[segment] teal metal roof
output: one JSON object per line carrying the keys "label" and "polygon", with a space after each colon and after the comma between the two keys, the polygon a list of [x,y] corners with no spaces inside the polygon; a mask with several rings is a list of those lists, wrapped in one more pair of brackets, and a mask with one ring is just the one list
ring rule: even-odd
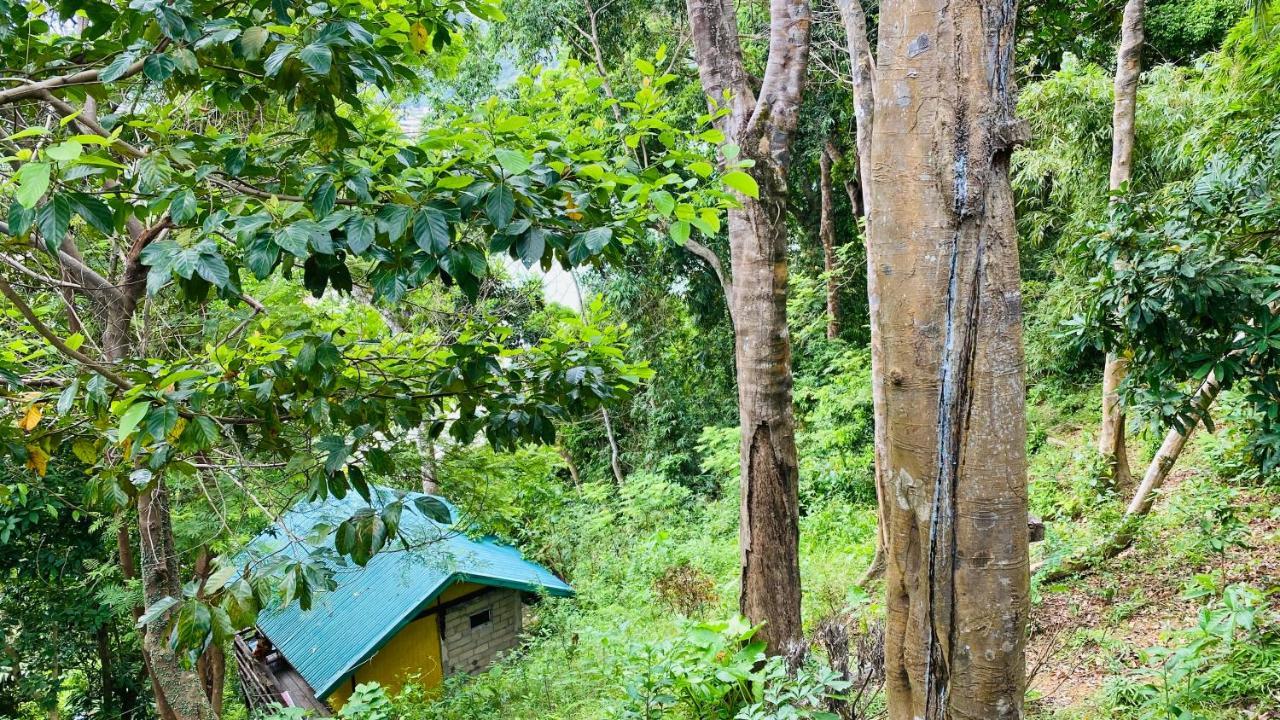
{"label": "teal metal roof", "polygon": [[[379,509],[403,494],[405,507],[399,526],[411,549],[403,550],[397,542],[373,557],[364,568],[350,564],[335,568],[336,589],[315,595],[310,610],[303,612],[297,603],[259,613],[258,627],[323,700],[360,664],[369,658],[446,589],[455,583],[468,582],[560,596],[573,595],[572,588],[540,565],[524,559],[519,551],[489,538],[476,540],[422,516],[411,504],[421,493],[400,493],[374,485],[370,504],[352,492],[344,499],[297,503],[276,525],[258,536],[250,545],[251,553],[283,552],[296,557],[304,556],[309,549],[289,538],[305,538],[323,524],[332,528],[368,504]],[[332,547],[332,532],[328,532],[327,546]]]}

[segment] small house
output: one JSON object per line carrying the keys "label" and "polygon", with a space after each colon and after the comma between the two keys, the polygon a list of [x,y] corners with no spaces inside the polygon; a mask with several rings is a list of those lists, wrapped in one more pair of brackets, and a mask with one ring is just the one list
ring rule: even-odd
{"label": "small house", "polygon": [[[570,596],[573,589],[548,570],[523,558],[519,551],[488,538],[471,539],[450,524],[435,521],[416,509],[415,502],[434,497],[373,487],[369,504],[352,492],[345,498],[299,503],[249,545],[255,554],[308,552],[296,539],[327,535],[332,548],[333,528],[365,506],[379,510],[403,494],[400,532],[407,548],[396,541],[371,558],[366,566],[334,563],[335,589],[317,594],[306,612],[297,603],[261,612],[256,627],[236,636],[235,654],[246,701],[253,710],[273,703],[306,708],[324,716],[341,707],[358,684],[375,681],[394,692],[412,677],[431,688],[453,673],[473,673],[485,669],[498,655],[518,645],[525,605],[540,596]],[[454,513],[452,507],[435,497],[436,505]]]}

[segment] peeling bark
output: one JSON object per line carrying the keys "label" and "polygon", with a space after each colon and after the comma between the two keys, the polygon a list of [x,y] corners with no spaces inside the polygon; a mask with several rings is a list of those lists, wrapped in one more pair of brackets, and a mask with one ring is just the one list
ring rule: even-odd
{"label": "peeling bark", "polygon": [[889,720],[990,719],[1021,718],[1025,671],[1025,628],[1029,607],[1028,538],[1020,278],[1008,172],[1011,147],[1026,131],[1014,118],[1013,62],[1015,6],[1010,0],[887,0],[881,4],[870,156],[869,261],[873,292],[872,325],[881,345],[876,381],[884,384],[887,594],[886,687]]}
{"label": "peeling bark", "polygon": [[[1144,40],[1144,18],[1145,0],[1128,0],[1124,9],[1114,85],[1113,137],[1109,184],[1112,193],[1119,193],[1126,188],[1131,178],[1133,149],[1135,140],[1135,122],[1138,86],[1141,72],[1141,53]],[[1115,353],[1108,353],[1105,362],[1103,380],[1102,422],[1099,437],[1099,451],[1113,486],[1127,489],[1133,482],[1127,454],[1125,434],[1126,418],[1117,390],[1127,374],[1127,362]]]}
{"label": "peeling bark", "polygon": [[786,312],[787,277],[786,181],[809,53],[810,7],[804,0],[770,0],[769,51],[758,94],[753,92],[744,66],[733,0],[686,0],[702,88],[713,105],[731,110],[717,121],[721,130],[755,165],[748,170],[759,185],[759,199],[740,197],[741,207],[729,211],[728,222],[732,277],[725,283],[734,324],[740,420],[741,515],[740,526],[741,575],[740,610],[753,623],[765,623],[759,635],[772,655],[787,652],[802,640],[798,536],[798,477],[792,397],[791,354]]}

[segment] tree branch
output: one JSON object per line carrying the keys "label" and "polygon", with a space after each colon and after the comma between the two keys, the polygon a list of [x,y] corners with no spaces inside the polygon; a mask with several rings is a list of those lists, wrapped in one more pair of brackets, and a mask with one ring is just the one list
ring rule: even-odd
{"label": "tree branch", "polygon": [[30,307],[13,289],[4,278],[0,276],[0,293],[9,299],[34,329],[61,353],[97,373],[120,388],[126,390],[133,387],[132,383],[107,366],[70,347],[38,318]]}
{"label": "tree branch", "polygon": [[743,58],[733,0],[686,0],[699,75],[704,92],[715,107],[723,107],[726,102],[724,96],[726,92],[731,96],[729,100],[730,115],[720,121],[722,131],[733,139],[752,111],[756,100],[750,88]]}
{"label": "tree branch", "polygon": [[[26,81],[24,85],[0,91],[0,105],[8,104],[16,101],[39,96],[45,92],[63,87],[98,83],[102,69],[92,69],[55,77],[40,81]],[[141,72],[146,58],[144,57],[129,65],[113,82],[129,78]],[[165,37],[156,45],[151,54],[163,51],[171,41]]]}
{"label": "tree branch", "polygon": [[[781,167],[787,164],[790,145],[789,139],[796,127],[808,61],[810,42],[811,10],[807,0],[771,0],[769,50],[766,67],[757,102],[750,119],[743,129],[743,135],[748,137],[757,132],[763,132],[762,143],[767,143],[768,152]],[[783,133],[789,141],[778,142],[775,137]]]}

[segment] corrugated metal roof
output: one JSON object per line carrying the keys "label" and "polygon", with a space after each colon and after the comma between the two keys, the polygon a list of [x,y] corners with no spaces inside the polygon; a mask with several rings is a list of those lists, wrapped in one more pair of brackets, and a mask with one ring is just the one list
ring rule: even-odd
{"label": "corrugated metal roof", "polygon": [[[564,596],[572,595],[572,588],[540,565],[524,559],[519,551],[488,538],[476,541],[421,515],[411,504],[421,493],[407,493],[399,530],[409,542],[409,551],[396,546],[375,555],[363,569],[353,564],[335,569],[336,590],[315,595],[310,611],[303,612],[296,602],[279,609],[262,611],[257,626],[323,699],[357,666],[366,660],[449,586],[462,581]],[[367,504],[353,492],[344,499],[300,503],[284,514],[279,523],[288,533],[272,527],[249,544],[255,553],[278,550],[296,556],[307,552],[299,543],[289,543],[288,536],[305,538],[322,523],[333,527]],[[397,498],[394,490],[375,486],[371,505],[378,509]]]}

